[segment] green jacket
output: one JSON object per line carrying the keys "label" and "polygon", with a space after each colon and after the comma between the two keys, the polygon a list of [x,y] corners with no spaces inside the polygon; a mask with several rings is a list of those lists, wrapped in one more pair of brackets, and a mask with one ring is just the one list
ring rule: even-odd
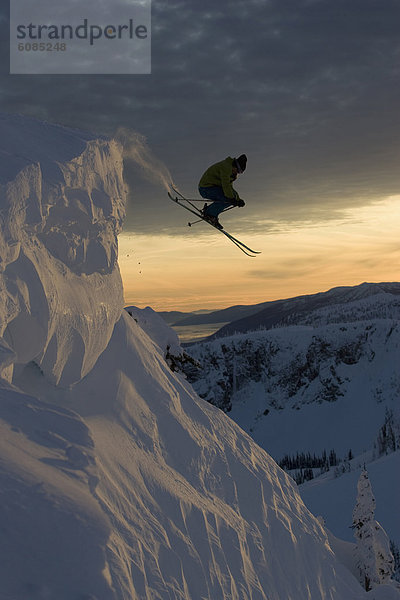
{"label": "green jacket", "polygon": [[218,186],[222,187],[224,194],[227,198],[238,198],[237,192],[233,189],[232,184],[234,178],[232,174],[232,167],[234,159],[229,156],[225,159],[210,166],[202,176],[199,183],[199,187],[207,187]]}

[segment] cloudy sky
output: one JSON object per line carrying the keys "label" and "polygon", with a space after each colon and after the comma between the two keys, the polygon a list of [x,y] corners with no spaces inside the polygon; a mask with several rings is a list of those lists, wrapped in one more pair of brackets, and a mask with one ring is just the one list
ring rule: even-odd
{"label": "cloudy sky", "polygon": [[130,187],[127,223],[119,246],[127,303],[158,308],[214,308],[321,291],[337,285],[353,285],[365,281],[399,280],[400,257],[398,235],[400,224],[400,129],[399,106],[400,78],[400,3],[396,0],[211,0],[152,0],[152,73],[148,75],[9,75],[8,26],[7,2],[2,1],[0,109],[112,135],[122,126],[145,137],[152,153],[164,164],[181,190],[190,197],[196,194],[197,182],[207,166],[230,155],[248,154],[248,167],[235,186],[247,204],[224,217],[224,227],[263,254],[254,259],[243,256],[225,237],[204,224],[188,229],[186,212],[170,203],[162,186],[143,177],[132,161],[126,161],[125,175]]}

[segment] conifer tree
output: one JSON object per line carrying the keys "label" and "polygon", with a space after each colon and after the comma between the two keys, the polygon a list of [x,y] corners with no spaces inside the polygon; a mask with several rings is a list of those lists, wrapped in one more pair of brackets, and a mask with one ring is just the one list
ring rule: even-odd
{"label": "conifer tree", "polygon": [[357,486],[358,492],[356,504],[353,513],[353,527],[356,540],[356,562],[360,577],[360,582],[367,591],[378,585],[391,583],[394,567],[394,560],[391,552],[389,539],[386,533],[379,523],[375,520],[374,515],[376,502],[372,492],[372,489],[365,466],[361,473]]}

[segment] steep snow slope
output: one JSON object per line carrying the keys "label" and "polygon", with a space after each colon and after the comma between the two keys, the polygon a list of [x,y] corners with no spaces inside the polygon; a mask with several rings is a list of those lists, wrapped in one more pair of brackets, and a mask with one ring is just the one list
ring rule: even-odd
{"label": "steep snow slope", "polygon": [[0,562],[0,598],[4,600],[69,599],[96,598],[100,600],[113,597],[110,591],[110,578],[104,556],[104,549],[111,533],[111,527],[107,517],[96,499],[95,489],[97,474],[93,441],[89,431],[77,414],[42,401],[31,395],[25,394],[0,379],[0,521],[1,539]]}
{"label": "steep snow slope", "polygon": [[[238,600],[357,600],[366,596],[352,575],[336,559],[323,528],[303,504],[292,480],[231,419],[199,398],[185,380],[169,370],[160,347],[122,307],[122,289],[116,259],[116,239],[123,213],[123,188],[120,146],[109,140],[86,140],[82,150],[82,134],[10,117],[3,138],[3,156],[7,156],[7,135],[27,136],[30,153],[19,172],[1,190],[1,324],[2,376],[0,380],[0,450],[2,556],[0,574],[3,598],[17,600],[52,598],[59,600],[205,599]],[[59,162],[60,150],[50,153],[55,139],[60,147],[66,143],[68,158]]]}
{"label": "steep snow slope", "polygon": [[125,309],[128,313],[135,321],[159,347],[161,352],[165,355],[168,350],[172,355],[177,355],[183,352],[179,344],[178,337],[174,330],[167,326],[163,318],[150,307],[146,307],[144,310],[133,306],[125,307]]}
{"label": "steep snow slope", "polygon": [[[96,455],[98,484],[95,493],[106,517],[111,521],[111,534],[106,547],[106,559],[117,598],[248,598],[289,599],[310,598],[362,598],[362,594],[351,575],[335,560],[323,529],[302,504],[295,485],[257,445],[220,411],[199,399],[182,378],[171,373],[156,345],[128,314],[124,314],[116,326],[109,345],[89,374],[70,391],[64,391],[63,403],[82,415],[93,438]],[[33,388],[38,396],[49,398],[48,385],[43,375],[29,365],[19,382],[20,386]]]}

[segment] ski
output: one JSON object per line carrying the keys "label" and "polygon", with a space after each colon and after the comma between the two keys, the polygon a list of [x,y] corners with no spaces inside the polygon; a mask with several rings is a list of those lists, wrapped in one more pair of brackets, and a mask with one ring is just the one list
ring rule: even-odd
{"label": "ski", "polygon": [[[214,225],[204,218],[200,210],[195,206],[191,203],[195,200],[185,198],[182,194],[171,185],[171,187],[181,198],[175,197],[168,191],[168,195],[170,199],[190,212],[195,215],[201,220],[207,223],[218,231],[222,233],[235,245],[245,254],[251,257],[255,257],[254,255],[262,253],[252,249],[223,229],[220,229]],[[190,206],[186,205],[187,202]]]}

